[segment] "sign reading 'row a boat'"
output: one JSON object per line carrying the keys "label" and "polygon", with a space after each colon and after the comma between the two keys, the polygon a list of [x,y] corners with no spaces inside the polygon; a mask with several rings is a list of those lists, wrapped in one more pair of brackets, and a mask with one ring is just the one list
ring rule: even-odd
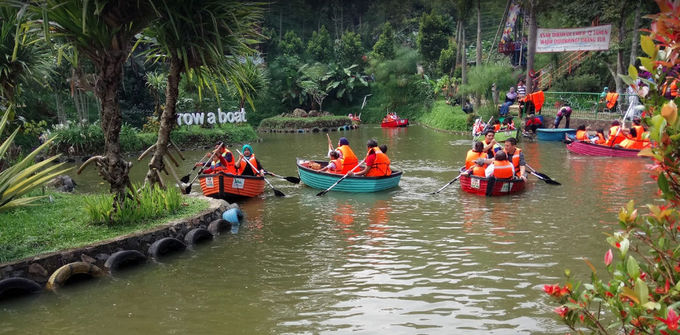
{"label": "sign reading 'row a boat'", "polygon": [[611,25],[602,25],[602,26],[562,29],[547,29],[539,28],[537,32],[536,53],[542,53],[572,51],[584,51],[607,50],[609,49],[611,30]]}
{"label": "sign reading 'row a boat'", "polygon": [[177,121],[178,125],[201,125],[205,123],[212,124],[221,123],[219,124],[247,122],[245,109],[242,108],[240,111],[226,112],[222,112],[220,108],[218,108],[217,113],[210,112],[206,113],[202,112],[188,113],[177,113]]}

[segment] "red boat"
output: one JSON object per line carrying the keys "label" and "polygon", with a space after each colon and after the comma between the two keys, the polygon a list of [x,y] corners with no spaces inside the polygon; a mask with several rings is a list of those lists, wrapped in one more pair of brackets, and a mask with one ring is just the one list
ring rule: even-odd
{"label": "red boat", "polygon": [[525,189],[525,181],[517,178],[510,179],[506,179],[484,178],[472,175],[463,174],[459,180],[462,190],[469,193],[486,196],[497,196],[508,195],[518,193]]}
{"label": "red boat", "polygon": [[381,123],[381,127],[384,128],[406,127],[409,125],[408,119],[396,119],[398,120],[394,120]]}
{"label": "red boat", "polygon": [[567,145],[567,149],[571,152],[582,155],[597,156],[624,157],[641,157],[637,155],[641,150],[631,149],[627,149],[596,144],[578,141],[575,141]]}
{"label": "red boat", "polygon": [[265,185],[264,177],[256,176],[239,176],[220,172],[215,174],[208,174],[200,175],[199,179],[202,191],[205,196],[222,199],[227,199],[243,197],[254,197],[263,193]]}

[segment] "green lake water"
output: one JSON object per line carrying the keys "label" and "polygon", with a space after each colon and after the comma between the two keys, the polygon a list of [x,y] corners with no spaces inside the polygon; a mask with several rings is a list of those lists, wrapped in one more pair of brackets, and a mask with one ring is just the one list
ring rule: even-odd
{"label": "green lake water", "polygon": [[[373,138],[388,145],[393,167],[405,171],[398,188],[374,194],[355,194],[331,192],[322,197],[314,196],[319,190],[273,178],[268,179],[287,196],[279,199],[268,188],[263,196],[239,203],[247,218],[241,226],[192,251],[111,277],[0,305],[0,334],[328,334],[345,333],[368,334],[535,334],[568,332],[553,311],[555,304],[542,290],[543,284],[562,282],[564,268],[585,279],[590,271],[581,258],[586,257],[601,268],[607,247],[604,233],[615,231],[617,210],[632,198],[641,204],[654,201],[655,185],[644,169],[649,160],[594,158],[570,154],[561,142],[520,142],[529,164],[563,184],[554,187],[532,177],[524,193],[506,197],[485,198],[461,192],[457,182],[436,196],[428,195],[456,176],[472,140],[468,137],[438,132],[417,126],[399,129],[383,129],[369,125],[354,131],[329,133],[336,144],[339,136],[346,135],[358,156],[363,158],[366,140]],[[266,169],[284,176],[296,176],[295,157],[324,159],[327,148],[326,134],[264,134],[262,142],[252,144],[256,155]],[[107,190],[92,167],[76,179],[82,192]],[[203,152],[186,152],[188,159],[179,171],[188,171]],[[136,163],[132,175],[137,182],[142,180],[146,162]]]}

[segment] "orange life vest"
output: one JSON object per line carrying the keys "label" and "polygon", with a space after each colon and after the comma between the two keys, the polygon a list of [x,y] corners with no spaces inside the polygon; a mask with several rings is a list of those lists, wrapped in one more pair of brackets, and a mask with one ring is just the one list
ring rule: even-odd
{"label": "orange life vest", "polygon": [[237,172],[235,166],[235,158],[233,154],[232,155],[231,162],[226,161],[226,156],[229,152],[230,155],[231,153],[228,149],[224,148],[223,147],[222,157],[224,157],[224,162],[226,162],[226,166],[224,167],[224,171],[229,174],[234,174],[235,176]]}
{"label": "orange life vest", "polygon": [[511,157],[510,154],[504,150],[504,151],[509,158],[512,158],[508,160],[511,161],[511,162],[515,170],[515,174],[516,176],[520,176],[521,171],[520,170],[520,165],[519,167],[520,159],[521,149],[515,147],[515,151]]}
{"label": "orange life vest", "polygon": [[622,126],[612,126],[610,129],[609,137],[607,141],[606,140],[606,145],[612,146],[618,144],[626,138],[625,133],[624,135],[622,130],[620,130]]}
{"label": "orange life vest", "polygon": [[478,166],[476,165],[473,169],[473,174],[474,176],[478,176],[483,178],[485,177],[485,173],[486,167],[482,166]]}
{"label": "orange life vest", "polygon": [[541,109],[545,101],[545,96],[543,91],[542,90],[527,95],[522,99],[519,101],[531,102],[533,103],[536,111],[539,112]]}
{"label": "orange life vest", "polygon": [[595,144],[605,144],[606,142],[606,140],[603,134],[599,133],[597,133],[598,138],[595,142]]}
{"label": "orange life vest", "polygon": [[576,140],[583,141],[589,141],[589,137],[588,136],[587,131],[583,130],[577,130],[575,136]]}
{"label": "orange life vest", "polygon": [[475,161],[479,158],[486,158],[487,154],[483,152],[477,153],[479,152],[474,152],[473,150],[469,150],[466,157],[465,168],[466,170],[470,168],[475,165]]}
{"label": "orange life vest", "polygon": [[513,177],[513,164],[506,160],[504,161],[495,161],[493,162],[494,166],[494,169],[493,174],[495,178],[500,179],[508,179]]}
{"label": "orange life vest", "polygon": [[643,140],[643,135],[645,131],[643,126],[639,125],[635,125],[631,128],[634,128],[636,131],[636,135],[635,139],[638,140]]}
{"label": "orange life vest", "polygon": [[342,154],[342,169],[340,173],[345,174],[355,167],[358,163],[358,159],[352,150],[348,145],[342,145],[337,148]]}
{"label": "orange life vest", "polygon": [[499,132],[501,128],[501,124],[494,124],[494,130],[495,132]]}
{"label": "orange life vest", "polygon": [[[251,157],[248,159],[253,166],[253,167],[257,170],[253,171],[254,175],[258,175],[259,166],[258,168],[257,162],[255,158],[255,154],[251,154]],[[242,158],[240,166],[238,170],[238,175],[242,175],[245,169],[249,164],[245,161]]]}
{"label": "orange life vest", "polygon": [[389,166],[390,165],[390,161],[387,155],[383,153],[377,146],[373,148],[369,149],[367,155],[371,153],[371,149],[376,155],[375,160],[371,166],[371,168],[366,175],[368,177],[373,177],[388,176],[391,174],[391,170]]}
{"label": "orange life vest", "polygon": [[607,105],[606,105],[608,109],[609,109],[613,108],[617,101],[619,96],[619,94],[615,92],[608,92],[606,96]]}
{"label": "orange life vest", "polygon": [[331,163],[334,163],[335,167],[335,169],[329,169],[328,171],[332,173],[342,173],[343,168],[343,164],[342,159],[338,158],[339,159],[331,160]]}

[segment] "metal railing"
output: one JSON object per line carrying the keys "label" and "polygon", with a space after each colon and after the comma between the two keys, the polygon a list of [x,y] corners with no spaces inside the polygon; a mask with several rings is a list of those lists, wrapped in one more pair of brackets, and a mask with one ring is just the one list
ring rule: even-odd
{"label": "metal railing", "polygon": [[609,120],[620,119],[625,114],[633,100],[632,98],[638,99],[636,95],[622,94],[619,97],[617,106],[612,110],[606,109],[606,102],[601,99],[601,93],[579,92],[556,92],[544,91],[545,101],[542,108],[542,115],[555,116],[560,108],[566,103],[570,105],[572,112],[571,116],[575,118],[598,120]]}

